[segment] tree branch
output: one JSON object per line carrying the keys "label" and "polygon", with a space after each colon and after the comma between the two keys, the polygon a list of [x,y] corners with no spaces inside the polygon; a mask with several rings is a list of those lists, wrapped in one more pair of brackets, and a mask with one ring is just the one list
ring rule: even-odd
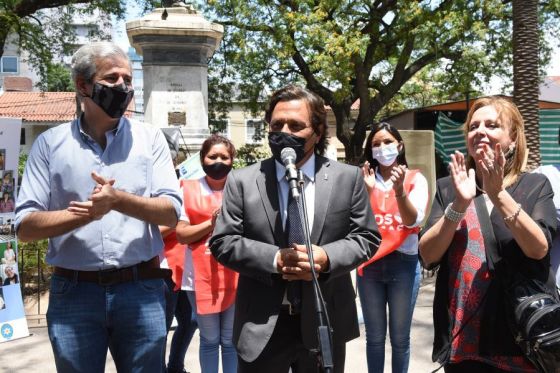
{"label": "tree branch", "polygon": [[302,75],[306,81],[307,85],[310,89],[318,94],[330,105],[334,100],[333,92],[321,84],[316,78],[314,74],[309,67],[309,66],[295,45],[295,37],[293,33],[290,33],[290,38],[292,39],[294,47],[294,51],[292,55],[292,58],[296,65],[299,69]]}
{"label": "tree branch", "polygon": [[233,26],[243,30],[251,31],[256,32],[272,33],[274,32],[274,28],[264,25],[253,25],[243,24],[237,21],[233,20],[218,20],[217,22],[225,26]]}
{"label": "tree branch", "polygon": [[23,18],[31,15],[41,9],[54,8],[65,6],[71,4],[76,4],[89,3],[92,1],[84,0],[23,0],[18,2],[14,9],[14,13]]}

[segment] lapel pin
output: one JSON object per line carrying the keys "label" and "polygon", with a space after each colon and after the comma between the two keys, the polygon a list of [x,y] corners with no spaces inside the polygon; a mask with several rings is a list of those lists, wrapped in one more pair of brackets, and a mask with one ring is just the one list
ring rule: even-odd
{"label": "lapel pin", "polygon": [[324,176],[324,180],[328,180],[328,174],[325,173]]}

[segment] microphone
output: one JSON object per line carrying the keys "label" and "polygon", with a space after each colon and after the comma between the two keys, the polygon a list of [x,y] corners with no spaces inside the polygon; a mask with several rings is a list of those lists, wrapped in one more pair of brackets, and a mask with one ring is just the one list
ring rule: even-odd
{"label": "microphone", "polygon": [[291,192],[293,198],[297,200],[300,196],[298,188],[298,178],[297,171],[295,163],[296,157],[296,153],[294,149],[289,147],[285,147],[287,148],[282,149],[280,156],[282,162],[286,168],[286,178],[289,184],[289,188]]}

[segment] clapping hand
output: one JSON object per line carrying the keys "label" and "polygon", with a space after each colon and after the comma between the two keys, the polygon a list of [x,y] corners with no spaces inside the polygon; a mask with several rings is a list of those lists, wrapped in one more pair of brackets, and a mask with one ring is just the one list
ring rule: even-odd
{"label": "clapping hand", "polygon": [[407,169],[405,165],[398,165],[394,167],[393,167],[391,171],[391,175],[390,180],[393,184],[393,190],[395,191],[395,195],[398,196],[402,196],[404,193],[404,181]]}
{"label": "clapping hand", "polygon": [[364,179],[365,184],[369,193],[372,191],[375,185],[375,172],[370,166],[369,162],[367,160],[362,167],[362,171]]}
{"label": "clapping hand", "polygon": [[497,195],[501,191],[503,190],[503,183],[505,163],[506,163],[505,156],[499,143],[497,143],[493,151],[488,145],[484,144],[482,149],[477,150],[475,158],[477,165],[481,172],[483,189],[491,198]]}
{"label": "clapping hand", "polygon": [[221,209],[221,207],[213,211],[211,220],[211,224],[212,228],[214,228],[216,223],[216,221],[220,213]]}
{"label": "clapping hand", "polygon": [[76,201],[71,201],[67,210],[75,215],[89,217],[94,220],[99,220],[112,209],[114,204],[117,200],[116,191],[113,187],[115,180],[113,179],[107,179],[99,175],[95,172],[91,172],[92,179],[96,182],[91,195],[86,202]]}
{"label": "clapping hand", "polygon": [[449,164],[449,169],[455,191],[456,198],[461,204],[466,205],[465,208],[476,195],[476,186],[475,169],[470,169],[467,171],[464,155],[460,152],[456,151],[451,156],[451,161]]}

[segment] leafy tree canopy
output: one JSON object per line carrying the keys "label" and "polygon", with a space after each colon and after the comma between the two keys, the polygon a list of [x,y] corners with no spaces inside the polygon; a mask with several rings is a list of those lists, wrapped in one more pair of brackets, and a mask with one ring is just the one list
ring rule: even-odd
{"label": "leafy tree canopy", "polygon": [[253,144],[247,144],[237,149],[237,154],[234,160],[234,168],[241,168],[255,163],[260,160],[267,158],[271,156],[270,150],[268,148],[261,145]]}
{"label": "leafy tree canopy", "polygon": [[[337,121],[337,137],[345,146],[347,161],[355,164],[359,160],[368,125],[386,108],[394,104],[405,104],[427,95],[424,91],[428,86],[436,90],[434,98],[440,98],[440,92],[463,93],[476,89],[493,75],[511,77],[511,3],[501,0],[435,0],[415,1],[399,0],[208,0],[205,9],[207,15],[226,27],[219,57],[212,61],[212,69],[219,72],[222,82],[236,82],[239,92],[235,100],[249,102],[251,111],[262,110],[262,90],[273,90],[289,82],[299,82],[320,95],[332,109]],[[542,32],[558,36],[558,0],[552,0],[541,7]],[[350,105],[360,99],[360,108],[356,120],[350,119]],[[551,49],[541,42],[541,58],[546,63]],[[231,96],[222,90],[223,97]],[[426,83],[425,78],[434,79]]]}
{"label": "leafy tree canopy", "polygon": [[[29,61],[37,70],[43,82],[46,78],[48,70],[53,63],[54,59],[72,51],[75,36],[72,31],[72,21],[77,15],[89,16],[98,11],[107,16],[114,15],[121,20],[126,13],[127,5],[127,0],[0,0],[0,58],[4,52],[4,48],[9,38],[14,37],[13,41],[18,44],[19,48],[27,52]],[[158,5],[160,1],[150,0],[139,0],[138,4],[146,10]],[[59,11],[45,12],[45,10],[60,7]],[[43,84],[42,88],[46,88]]]}
{"label": "leafy tree canopy", "polygon": [[71,76],[70,70],[62,64],[58,64],[50,64],[47,69],[47,83],[46,85],[47,91],[54,92],[69,92],[74,91],[74,88]]}

